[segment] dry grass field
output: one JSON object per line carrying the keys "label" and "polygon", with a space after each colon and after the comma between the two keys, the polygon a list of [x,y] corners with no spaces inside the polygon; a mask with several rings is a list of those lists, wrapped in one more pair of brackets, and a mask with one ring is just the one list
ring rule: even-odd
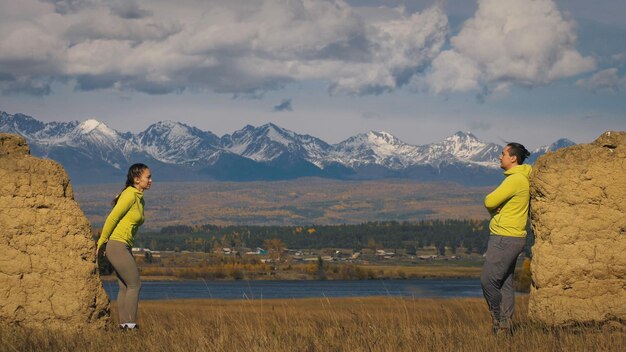
{"label": "dry grass field", "polygon": [[0,350],[5,351],[89,351],[95,352],[132,351],[251,351],[502,351],[623,351],[626,344],[626,332],[614,326],[579,326],[568,328],[546,328],[530,322],[526,315],[527,297],[519,297],[514,336],[491,336],[488,314],[484,301],[477,299],[454,299],[446,300],[381,297],[375,298],[227,301],[215,300],[145,301],[140,303],[140,318],[141,330],[132,332],[113,329],[95,332],[81,329],[76,333],[64,333],[52,331],[33,331],[4,326],[0,328]]}
{"label": "dry grass field", "polygon": [[[363,181],[342,181],[313,178],[306,178],[290,181],[260,182],[195,182],[161,183],[156,180],[150,191],[146,192],[146,228],[157,229],[172,225],[200,225],[209,223],[219,225],[245,224],[252,225],[352,224],[382,220],[413,221],[425,219],[483,219],[489,217],[482,204],[485,195],[492,190],[488,187],[466,187],[452,183],[425,183],[407,180]],[[121,184],[74,186],[75,196],[85,214],[94,226],[101,226],[110,209],[109,203],[114,196],[121,191]]]}

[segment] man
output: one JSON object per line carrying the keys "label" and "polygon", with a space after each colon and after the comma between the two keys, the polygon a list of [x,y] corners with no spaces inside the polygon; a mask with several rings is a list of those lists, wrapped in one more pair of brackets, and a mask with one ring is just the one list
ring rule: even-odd
{"label": "man", "polygon": [[518,256],[524,249],[530,197],[529,190],[529,177],[531,170],[530,165],[523,165],[524,161],[530,154],[523,145],[516,143],[508,143],[500,156],[501,167],[504,171],[505,179],[496,189],[485,197],[484,204],[491,215],[491,219],[489,227],[490,233],[486,257],[481,276],[481,284],[493,321],[493,333],[511,333],[511,327],[510,323],[514,308],[514,297],[513,276]]}

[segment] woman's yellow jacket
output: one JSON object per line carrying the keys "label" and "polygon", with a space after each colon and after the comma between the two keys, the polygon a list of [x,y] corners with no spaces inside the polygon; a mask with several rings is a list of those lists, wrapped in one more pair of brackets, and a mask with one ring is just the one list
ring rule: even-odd
{"label": "woman's yellow jacket", "polygon": [[123,190],[119,197],[117,202],[105,222],[99,239],[97,245],[98,249],[110,239],[125,243],[132,249],[135,235],[139,226],[143,224],[144,220],[144,206],[143,193],[131,186]]}

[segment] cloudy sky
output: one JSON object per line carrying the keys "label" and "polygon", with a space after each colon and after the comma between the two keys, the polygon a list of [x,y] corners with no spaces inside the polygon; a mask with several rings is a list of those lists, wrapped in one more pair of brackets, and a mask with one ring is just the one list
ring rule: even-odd
{"label": "cloudy sky", "polygon": [[303,134],[310,134],[332,143],[369,130],[386,131],[411,144],[434,143],[460,130],[469,131],[489,142],[518,141],[532,148],[566,137],[580,143],[589,142],[606,130],[626,130],[626,3],[622,0],[412,0],[367,0],[339,1],[305,0],[0,0],[0,111],[25,113],[43,121],[68,121],[95,118],[120,131],[140,131],[159,120],[177,120],[222,135],[251,124],[256,126],[271,122]]}

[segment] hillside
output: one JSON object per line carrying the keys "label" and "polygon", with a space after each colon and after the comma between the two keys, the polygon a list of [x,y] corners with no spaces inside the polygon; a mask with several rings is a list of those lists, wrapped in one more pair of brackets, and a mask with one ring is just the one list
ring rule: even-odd
{"label": "hillside", "polygon": [[[483,196],[491,189],[487,187],[466,187],[452,183],[423,183],[407,180],[341,181],[317,178],[303,178],[295,180],[266,182],[183,182],[175,183],[159,182],[158,177],[152,188],[145,194],[146,206],[146,229],[159,229],[165,226],[178,225],[199,225],[209,223],[219,225],[240,224],[279,225],[328,224],[354,224],[363,222],[388,220],[411,221],[426,219],[482,219],[488,216],[482,205]],[[75,186],[76,197],[85,214],[95,227],[101,226],[110,209],[110,201],[121,189],[121,184]]]}

